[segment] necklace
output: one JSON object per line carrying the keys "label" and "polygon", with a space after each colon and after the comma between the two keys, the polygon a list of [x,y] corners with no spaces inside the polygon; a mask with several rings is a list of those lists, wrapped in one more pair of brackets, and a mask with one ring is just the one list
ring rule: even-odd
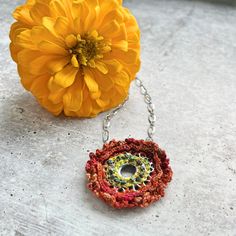
{"label": "necklace", "polygon": [[86,169],[88,180],[88,187],[96,196],[115,208],[147,207],[152,203],[159,200],[162,197],[164,197],[164,190],[172,178],[173,173],[171,168],[169,165],[169,160],[166,155],[165,151],[159,148],[158,144],[153,141],[153,137],[155,132],[155,121],[156,123],[155,108],[152,99],[142,81],[138,78],[136,78],[136,85],[140,88],[140,93],[144,96],[144,100],[147,105],[149,116],[148,115],[149,127],[147,131],[148,136],[146,140],[137,140],[133,138],[129,138],[122,141],[113,140],[108,142],[110,134],[109,129],[112,118],[117,114],[119,110],[123,108],[127,102],[128,98],[104,118],[103,125],[103,135],[102,135],[104,144],[102,149],[89,154],[90,158],[86,165]]}

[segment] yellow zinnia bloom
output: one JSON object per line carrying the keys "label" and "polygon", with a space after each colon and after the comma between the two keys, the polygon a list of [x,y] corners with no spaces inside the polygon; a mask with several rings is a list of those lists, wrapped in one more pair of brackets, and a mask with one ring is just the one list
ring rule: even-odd
{"label": "yellow zinnia bloom", "polygon": [[122,0],[28,0],[25,4],[19,7],[14,11],[13,15],[16,21],[11,28],[10,37],[11,41],[10,48],[12,57],[18,66],[18,70],[23,86],[28,90],[36,97],[40,104],[53,114],[58,115],[63,112],[66,116],[92,117],[101,112],[116,106],[122,102],[127,96],[131,81],[133,80],[140,67],[140,33],[138,25],[134,17],[127,9],[122,6]]}

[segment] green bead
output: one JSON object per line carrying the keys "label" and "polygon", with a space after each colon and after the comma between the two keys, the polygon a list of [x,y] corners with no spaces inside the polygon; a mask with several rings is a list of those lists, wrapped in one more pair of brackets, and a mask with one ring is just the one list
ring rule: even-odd
{"label": "green bead", "polygon": [[107,163],[109,165],[113,164],[113,161],[112,160],[108,160]]}
{"label": "green bead", "polygon": [[142,179],[139,177],[137,177],[136,180],[138,182],[140,182]]}
{"label": "green bead", "polygon": [[114,178],[114,181],[118,183],[121,181],[117,178]]}

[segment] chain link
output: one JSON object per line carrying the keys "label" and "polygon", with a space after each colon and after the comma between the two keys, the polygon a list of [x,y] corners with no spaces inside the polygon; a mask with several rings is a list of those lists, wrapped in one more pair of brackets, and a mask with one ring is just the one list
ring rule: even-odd
{"label": "chain link", "polygon": [[[149,115],[148,117],[149,125],[147,132],[148,137],[146,139],[152,141],[155,133],[155,125],[156,121],[155,108],[154,104],[152,103],[152,99],[145,86],[144,86],[142,81],[138,78],[136,78],[136,84],[139,89],[140,89],[140,93],[144,96],[144,100],[147,105],[147,107]],[[118,112],[121,109],[125,106],[129,99],[129,97],[127,97],[127,99],[121,104],[116,108],[108,114],[106,116],[103,122],[103,135],[102,133],[103,142],[106,143],[109,139],[110,134],[109,130],[111,122],[111,120]]]}

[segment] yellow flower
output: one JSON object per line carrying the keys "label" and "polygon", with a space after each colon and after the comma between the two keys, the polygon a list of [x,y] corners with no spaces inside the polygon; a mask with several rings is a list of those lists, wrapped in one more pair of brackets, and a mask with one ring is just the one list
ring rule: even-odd
{"label": "yellow flower", "polygon": [[40,104],[53,114],[58,115],[63,112],[66,116],[92,117],[101,112],[116,106],[122,102],[127,96],[131,81],[133,80],[140,67],[140,33],[138,25],[135,19],[128,10],[122,6],[122,0],[28,0],[25,4],[19,7],[14,11],[13,15],[16,21],[11,28],[10,37],[11,41],[10,48],[12,57],[18,66],[18,70],[23,86],[28,90],[36,97]]}

